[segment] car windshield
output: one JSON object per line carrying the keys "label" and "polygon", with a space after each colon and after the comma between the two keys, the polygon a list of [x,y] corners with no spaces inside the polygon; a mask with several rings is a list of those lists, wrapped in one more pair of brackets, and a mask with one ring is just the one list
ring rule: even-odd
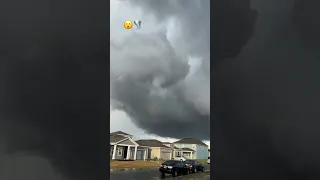
{"label": "car windshield", "polygon": [[185,162],[189,164],[193,164],[195,162],[191,160],[186,160]]}
{"label": "car windshield", "polygon": [[164,165],[169,165],[169,166],[173,165],[177,163],[177,161],[172,160],[168,160],[170,161],[167,161],[161,164]]}

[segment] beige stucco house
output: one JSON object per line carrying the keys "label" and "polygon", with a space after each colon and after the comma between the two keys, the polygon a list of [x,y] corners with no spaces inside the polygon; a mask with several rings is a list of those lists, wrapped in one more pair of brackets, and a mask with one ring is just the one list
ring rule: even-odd
{"label": "beige stucco house", "polygon": [[165,160],[170,160],[172,157],[172,150],[171,148],[164,145],[163,144],[162,142],[154,139],[149,139],[147,140],[137,140],[136,142],[141,146],[148,147],[148,159],[153,159],[155,158]]}

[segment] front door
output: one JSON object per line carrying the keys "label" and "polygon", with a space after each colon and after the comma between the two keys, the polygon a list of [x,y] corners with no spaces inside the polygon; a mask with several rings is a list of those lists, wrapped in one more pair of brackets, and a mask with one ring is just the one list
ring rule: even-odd
{"label": "front door", "polygon": [[126,159],[128,151],[128,147],[124,147],[123,159]]}

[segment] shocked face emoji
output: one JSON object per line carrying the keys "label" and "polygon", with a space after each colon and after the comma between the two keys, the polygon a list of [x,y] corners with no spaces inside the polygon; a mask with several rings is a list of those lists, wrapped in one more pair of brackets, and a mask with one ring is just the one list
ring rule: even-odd
{"label": "shocked face emoji", "polygon": [[125,21],[124,24],[124,28],[128,30],[132,28],[133,25],[131,21]]}

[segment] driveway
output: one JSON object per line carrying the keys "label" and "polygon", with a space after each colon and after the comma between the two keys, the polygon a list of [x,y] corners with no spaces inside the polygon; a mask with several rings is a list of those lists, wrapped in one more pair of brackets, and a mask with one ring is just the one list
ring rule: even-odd
{"label": "driveway", "polygon": [[193,180],[209,180],[210,178],[209,173],[210,169],[210,165],[204,165],[206,172],[202,173],[191,174],[189,175],[184,175],[176,177],[172,177],[171,175],[166,175],[165,177],[161,177],[158,168],[143,169],[134,171],[114,171],[110,172],[110,179],[113,180],[125,179],[126,180],[140,180],[144,179],[147,180],[168,179],[172,180],[175,179],[184,180],[182,179]]}

